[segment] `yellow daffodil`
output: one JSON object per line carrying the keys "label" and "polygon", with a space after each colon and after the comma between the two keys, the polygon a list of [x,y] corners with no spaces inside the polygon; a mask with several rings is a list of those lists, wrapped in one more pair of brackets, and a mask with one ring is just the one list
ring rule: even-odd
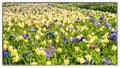
{"label": "yellow daffodil", "polygon": [[11,51],[13,50],[13,47],[12,46],[8,46],[8,50]]}
{"label": "yellow daffodil", "polygon": [[106,37],[106,39],[101,40],[102,43],[109,43],[109,41]]}
{"label": "yellow daffodil", "polygon": [[69,64],[69,60],[68,59],[64,59],[64,64],[67,65]]}
{"label": "yellow daffodil", "polygon": [[17,55],[17,51],[18,50],[14,49],[12,50],[11,51],[11,56],[16,56]]}
{"label": "yellow daffodil", "polygon": [[104,47],[107,45],[104,43],[100,44]]}
{"label": "yellow daffodil", "polygon": [[61,53],[62,51],[62,49],[61,48],[57,48],[57,52]]}
{"label": "yellow daffodil", "polygon": [[39,40],[40,38],[40,36],[39,35],[35,35],[35,39]]}
{"label": "yellow daffodil", "polygon": [[88,49],[91,45],[89,44],[87,44]]}
{"label": "yellow daffodil", "polygon": [[54,34],[57,35],[58,35],[58,32],[56,30]]}
{"label": "yellow daffodil", "polygon": [[13,33],[15,30],[16,29],[12,29]]}
{"label": "yellow daffodil", "polygon": [[100,52],[100,49],[98,48],[95,49],[96,52]]}
{"label": "yellow daffodil", "polygon": [[56,41],[57,44],[59,41],[59,39],[57,37],[55,41]]}
{"label": "yellow daffodil", "polygon": [[44,33],[46,30],[46,28],[43,28]]}
{"label": "yellow daffodil", "polygon": [[44,41],[46,40],[42,41],[42,44],[46,45],[46,41]]}
{"label": "yellow daffodil", "polygon": [[82,63],[86,62],[85,61],[85,59],[78,57],[77,56],[77,60],[76,58],[77,62]]}
{"label": "yellow daffodil", "polygon": [[48,40],[48,42],[52,43],[52,40]]}
{"label": "yellow daffodil", "polygon": [[17,42],[18,40],[22,40],[24,38],[20,35],[16,38]]}
{"label": "yellow daffodil", "polygon": [[41,53],[39,48],[36,48],[35,51],[37,55],[40,55]]}
{"label": "yellow daffodil", "polygon": [[7,31],[10,31],[10,27],[9,28],[8,26]]}
{"label": "yellow daffodil", "polygon": [[21,29],[22,28],[24,27],[24,23],[18,23],[18,25]]}
{"label": "yellow daffodil", "polygon": [[87,30],[88,30],[88,28],[85,24],[84,26],[84,29]]}
{"label": "yellow daffodil", "polygon": [[51,65],[51,61],[47,61],[46,64],[47,65]]}
{"label": "yellow daffodil", "polygon": [[66,27],[65,30],[68,31],[68,27]]}
{"label": "yellow daffodil", "polygon": [[100,31],[104,31],[103,30],[105,27],[103,25],[101,28],[100,26]]}
{"label": "yellow daffodil", "polygon": [[37,65],[39,63],[35,62],[32,62],[31,65]]}
{"label": "yellow daffodil", "polygon": [[45,56],[46,54],[44,50],[40,50],[42,56]]}
{"label": "yellow daffodil", "polygon": [[35,51],[37,55],[40,55],[45,56],[46,52],[45,54],[44,50],[40,50],[39,48],[36,48]]}
{"label": "yellow daffodil", "polygon": [[78,52],[79,51],[79,47],[75,46],[77,47],[74,47],[75,51]]}
{"label": "yellow daffodil", "polygon": [[10,21],[8,25],[11,26],[12,26],[12,23]]}
{"label": "yellow daffodil", "polygon": [[66,31],[65,33],[66,37],[68,34]]}
{"label": "yellow daffodil", "polygon": [[5,43],[3,46],[4,49],[7,49],[8,47],[7,43],[6,45]]}
{"label": "yellow daffodil", "polygon": [[42,32],[38,33],[41,35],[39,36],[43,36],[43,33]]}
{"label": "yellow daffodil", "polygon": [[28,43],[28,40],[27,39],[23,40],[27,43]]}
{"label": "yellow daffodil", "polygon": [[23,33],[26,34],[26,31],[24,29]]}
{"label": "yellow daffodil", "polygon": [[92,31],[91,35],[95,35],[94,31],[93,33]]}
{"label": "yellow daffodil", "polygon": [[60,31],[63,33],[65,33],[65,30],[62,28],[60,28]]}
{"label": "yellow daffodil", "polygon": [[94,42],[94,39],[91,39],[87,42],[90,44]]}
{"label": "yellow daffodil", "polygon": [[117,47],[118,46],[113,45],[112,48],[113,51],[116,51]]}
{"label": "yellow daffodil", "polygon": [[18,62],[19,60],[19,56],[17,55],[13,57],[13,62]]}
{"label": "yellow daffodil", "polygon": [[84,56],[86,57],[85,58],[90,61],[91,61],[92,57],[92,56],[88,54]]}

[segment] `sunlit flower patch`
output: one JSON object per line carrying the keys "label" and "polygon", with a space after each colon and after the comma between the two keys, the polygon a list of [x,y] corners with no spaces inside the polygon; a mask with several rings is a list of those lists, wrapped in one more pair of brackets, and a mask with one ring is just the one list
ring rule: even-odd
{"label": "sunlit flower patch", "polygon": [[67,4],[47,3],[18,3],[17,5],[9,6],[4,6],[3,9],[3,47],[2,51],[3,63],[5,65],[116,65],[117,63],[117,41],[118,37],[117,26],[117,15],[113,13],[107,12],[98,11],[83,9],[78,8],[74,7],[69,7],[65,5]]}

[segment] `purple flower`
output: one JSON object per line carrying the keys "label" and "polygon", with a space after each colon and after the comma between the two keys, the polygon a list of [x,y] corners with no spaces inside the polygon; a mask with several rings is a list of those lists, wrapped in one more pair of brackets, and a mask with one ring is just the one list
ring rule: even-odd
{"label": "purple flower", "polygon": [[74,30],[74,27],[71,27],[70,30]]}
{"label": "purple flower", "polygon": [[47,36],[55,33],[53,32],[49,32],[45,35]]}
{"label": "purple flower", "polygon": [[104,16],[101,16],[100,19],[100,21],[103,21],[104,20]]}
{"label": "purple flower", "polygon": [[68,37],[67,35],[64,39],[65,43],[69,42],[68,41]]}
{"label": "purple flower", "polygon": [[61,36],[64,36],[64,34],[61,34]]}
{"label": "purple flower", "polygon": [[63,28],[63,26],[64,25],[60,24],[60,27]]}
{"label": "purple flower", "polygon": [[29,52],[24,53],[27,55],[31,53]]}
{"label": "purple flower", "polygon": [[73,37],[72,42],[76,42],[76,37]]}
{"label": "purple flower", "polygon": [[89,62],[89,60],[85,60],[85,64],[88,64]]}
{"label": "purple flower", "polygon": [[23,36],[26,40],[27,39],[29,35],[28,34],[24,34]]}
{"label": "purple flower", "polygon": [[97,21],[96,20],[92,20],[94,24],[97,24]]}
{"label": "purple flower", "polygon": [[30,54],[30,52],[26,52],[26,53],[21,56],[24,57]]}
{"label": "purple flower", "polygon": [[7,57],[6,58],[10,56],[10,54],[5,50],[7,49],[3,49],[3,57]]}
{"label": "purple flower", "polygon": [[107,58],[102,59],[104,60],[104,62],[108,63],[106,64],[111,64],[111,61]]}
{"label": "purple flower", "polygon": [[79,29],[78,32],[81,32]]}
{"label": "purple flower", "polygon": [[85,39],[86,38],[82,37],[79,39],[78,38],[78,42],[82,42],[84,38]]}
{"label": "purple flower", "polygon": [[47,52],[46,53],[46,57],[49,58],[50,58],[52,54]]}
{"label": "purple flower", "polygon": [[113,32],[111,36],[109,36],[110,39],[114,39],[117,40],[117,36],[118,37],[116,32]]}
{"label": "purple flower", "polygon": [[36,30],[33,28],[30,29],[31,32],[35,32]]}
{"label": "purple flower", "polygon": [[109,27],[113,27],[112,26],[110,23],[106,23],[105,26]]}

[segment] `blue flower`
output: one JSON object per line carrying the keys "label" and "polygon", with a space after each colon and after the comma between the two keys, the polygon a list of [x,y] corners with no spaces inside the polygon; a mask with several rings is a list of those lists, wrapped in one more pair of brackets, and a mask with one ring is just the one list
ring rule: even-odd
{"label": "blue flower", "polygon": [[88,64],[89,62],[89,60],[85,60],[85,64]]}
{"label": "blue flower", "polygon": [[21,56],[24,57],[30,54],[30,52],[26,52],[26,53]]}
{"label": "blue flower", "polygon": [[118,32],[112,32],[112,35],[108,37],[111,39],[113,39],[117,40],[117,36],[118,38],[117,33]]}
{"label": "blue flower", "polygon": [[106,23],[105,26],[109,27],[113,27],[112,26],[110,23]]}
{"label": "blue flower", "polygon": [[61,36],[64,36],[64,34],[61,34]]}
{"label": "blue flower", "polygon": [[74,30],[74,27],[71,27],[70,30]]}
{"label": "blue flower", "polygon": [[68,37],[67,35],[64,39],[65,43],[69,42],[68,41]]}
{"label": "blue flower", "polygon": [[104,20],[104,16],[101,16],[100,19],[100,21],[103,21]]}
{"label": "blue flower", "polygon": [[47,52],[46,53],[46,57],[49,58],[50,58],[52,54]]}
{"label": "blue flower", "polygon": [[3,49],[3,57],[7,57],[6,58],[10,56],[10,54],[5,50],[7,49]]}
{"label": "blue flower", "polygon": [[97,21],[96,20],[92,20],[94,24],[97,24]]}
{"label": "blue flower", "polygon": [[49,32],[45,35],[47,36],[55,33],[53,32]]}
{"label": "blue flower", "polygon": [[73,37],[72,42],[76,42],[76,37]]}
{"label": "blue flower", "polygon": [[26,52],[25,54],[27,55],[31,53],[32,52]]}
{"label": "blue flower", "polygon": [[106,64],[111,64],[111,61],[107,58],[102,59],[104,60],[104,62],[108,63]]}
{"label": "blue flower", "polygon": [[85,37],[80,37],[82,38],[78,39],[78,42],[82,42],[84,38]]}
{"label": "blue flower", "polygon": [[24,34],[23,36],[26,40],[27,39],[29,35],[28,34]]}
{"label": "blue flower", "polygon": [[79,29],[78,32],[81,32]]}
{"label": "blue flower", "polygon": [[31,32],[35,32],[36,30],[33,28],[30,29]]}
{"label": "blue flower", "polygon": [[63,26],[64,25],[60,24],[60,27],[63,28]]}

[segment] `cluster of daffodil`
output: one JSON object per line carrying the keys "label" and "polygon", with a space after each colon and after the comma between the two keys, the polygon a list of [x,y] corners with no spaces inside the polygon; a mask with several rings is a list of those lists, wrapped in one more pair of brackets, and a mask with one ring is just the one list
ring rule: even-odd
{"label": "cluster of daffodil", "polygon": [[[84,64],[106,64],[106,62],[104,58],[108,58],[111,62],[108,63],[113,64],[117,64],[117,58],[115,58],[117,53],[117,41],[113,39],[109,39],[109,36],[111,36],[111,31],[114,31],[113,28],[117,29],[117,17],[115,14],[107,12],[98,11],[83,9],[72,7],[65,7],[65,4],[55,4],[53,7],[51,2],[50,4],[46,3],[19,3],[18,5],[7,7],[3,7],[3,49],[5,49],[3,52],[3,63],[6,64],[21,64],[42,65],[63,65]],[[106,27],[106,25],[104,25],[108,22],[113,26],[111,27]],[[104,19],[100,17],[104,14]],[[95,20],[91,21],[91,16]],[[117,35],[114,32],[113,36],[114,35],[113,37]],[[100,19],[104,20],[101,22],[102,21],[99,22]],[[100,24],[95,24],[98,23]],[[11,62],[13,63],[8,63]]]}
{"label": "cluster of daffodil", "polygon": [[18,62],[20,58],[19,57],[18,52],[17,54],[17,49],[16,49],[12,46],[10,46],[8,41],[5,40],[4,42],[4,46],[3,49],[9,49],[7,50],[11,53],[10,54],[12,57],[13,62]]}

